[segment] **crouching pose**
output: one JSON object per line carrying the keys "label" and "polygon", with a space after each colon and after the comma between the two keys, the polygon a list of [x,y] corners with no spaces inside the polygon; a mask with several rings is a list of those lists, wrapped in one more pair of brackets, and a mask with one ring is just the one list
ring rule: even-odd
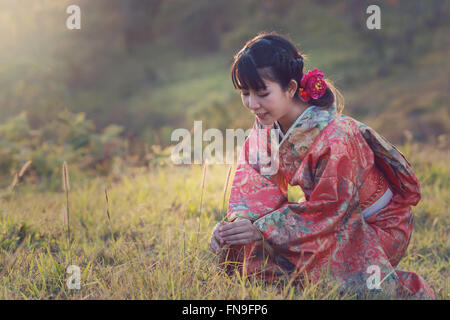
{"label": "crouching pose", "polygon": [[[219,253],[229,272],[239,271],[269,281],[307,274],[309,280],[317,280],[326,272],[342,285],[342,289],[359,293],[378,292],[395,298],[408,297],[434,299],[433,291],[419,275],[395,268],[406,251],[413,228],[412,207],[420,201],[420,185],[408,161],[395,147],[371,128],[342,113],[342,97],[320,70],[304,71],[303,57],[291,42],[283,36],[273,33],[263,33],[248,42],[236,56],[231,69],[233,84],[240,91],[244,106],[256,116],[252,131],[243,145],[231,190],[226,222],[217,225],[212,234],[210,247],[213,252]],[[297,202],[288,202],[288,185],[301,187],[305,198]],[[369,279],[376,271],[380,281],[371,286]]]}

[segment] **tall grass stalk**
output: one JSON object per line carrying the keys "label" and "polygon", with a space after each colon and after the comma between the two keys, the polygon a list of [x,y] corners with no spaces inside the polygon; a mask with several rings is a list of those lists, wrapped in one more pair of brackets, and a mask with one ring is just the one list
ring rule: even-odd
{"label": "tall grass stalk", "polygon": [[15,187],[23,178],[23,177],[32,163],[31,159],[30,161],[29,159],[22,167],[18,173],[16,172],[14,175],[13,181],[12,182],[9,187],[9,191],[13,191]]}
{"label": "tall grass stalk", "polygon": [[190,195],[184,208],[182,223],[183,227],[183,259],[186,255],[186,221],[187,205],[190,201]]}
{"label": "tall grass stalk", "polygon": [[[225,216],[225,204],[227,191],[229,183],[229,180],[232,168],[232,166],[231,164],[228,170],[226,181],[224,187],[223,195],[222,208],[221,213],[222,211],[223,216]],[[223,219],[225,219],[224,217]]]}
{"label": "tall grass stalk", "polygon": [[109,208],[109,200],[107,190],[107,189],[105,186],[104,193],[105,191],[106,207],[106,212],[109,223],[111,223],[110,213]]}
{"label": "tall grass stalk", "polygon": [[70,245],[70,222],[69,217],[70,219],[69,208],[69,194],[70,188],[69,175],[67,163],[66,161],[63,162],[62,171],[62,181],[63,189],[65,193],[66,197],[66,207],[67,227],[67,234],[68,242]]}
{"label": "tall grass stalk", "polygon": [[203,197],[205,186],[206,177],[207,171],[207,162],[205,161],[203,166],[202,175],[201,193],[200,204],[198,220],[198,226],[196,242],[196,246],[198,246],[198,241],[200,230],[201,217],[202,213]]}
{"label": "tall grass stalk", "polygon": [[9,187],[9,190],[12,191],[13,191],[19,180],[18,175],[17,171],[16,173],[15,171],[13,180]]}
{"label": "tall grass stalk", "polygon": [[106,214],[108,219],[110,235],[113,240],[115,241],[115,239],[112,230],[112,226],[110,214],[109,203],[109,199],[108,194],[107,187],[105,187],[104,192],[105,192],[106,208]]}

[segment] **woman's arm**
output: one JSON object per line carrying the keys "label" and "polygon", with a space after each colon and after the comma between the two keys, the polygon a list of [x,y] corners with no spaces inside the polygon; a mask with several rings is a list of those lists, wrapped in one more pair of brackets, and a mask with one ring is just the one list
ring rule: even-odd
{"label": "woman's arm", "polygon": [[[310,176],[314,186],[308,200],[299,203],[291,202],[286,202],[279,208],[263,216],[254,222],[254,226],[258,228],[274,249],[295,253],[304,250],[311,251],[315,247],[310,244],[322,241],[331,236],[345,221],[345,216],[349,216],[358,206],[354,197],[357,191],[355,180],[355,172],[351,156],[344,144],[331,144],[323,149],[320,155],[309,154],[303,161],[310,164],[300,167],[309,172],[304,177]],[[305,173],[298,172],[299,176]],[[316,164],[321,164],[317,168]]]}
{"label": "woman's arm", "polygon": [[279,171],[269,177],[262,175],[258,164],[251,163],[250,156],[254,157],[259,152],[258,148],[258,134],[264,134],[264,131],[259,131],[256,119],[253,128],[241,149],[238,164],[232,184],[228,206],[227,217],[230,222],[234,221],[238,218],[242,218],[254,221],[263,215],[281,206],[287,199],[287,182]]}

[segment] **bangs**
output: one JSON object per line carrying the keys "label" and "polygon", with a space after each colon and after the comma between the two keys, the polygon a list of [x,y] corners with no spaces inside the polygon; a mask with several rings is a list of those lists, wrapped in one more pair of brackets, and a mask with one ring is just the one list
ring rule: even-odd
{"label": "bangs", "polygon": [[255,64],[251,56],[247,54],[243,54],[232,66],[232,80],[233,84],[236,89],[242,89],[247,90],[251,89],[257,91],[266,89],[266,85],[258,72]]}

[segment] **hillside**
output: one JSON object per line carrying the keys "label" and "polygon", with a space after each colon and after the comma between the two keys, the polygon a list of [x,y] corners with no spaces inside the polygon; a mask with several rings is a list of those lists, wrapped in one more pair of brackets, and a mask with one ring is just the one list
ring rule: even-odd
{"label": "hillside", "polygon": [[[248,128],[252,122],[251,115],[243,109],[237,93],[233,90],[228,69],[234,55],[247,40],[262,30],[274,30],[289,35],[309,58],[307,68],[320,68],[341,89],[346,99],[346,112],[371,125],[396,143],[404,142],[404,130],[410,130],[416,140],[433,142],[440,136],[447,136],[449,131],[449,24],[450,10],[448,2],[435,0],[428,3],[404,1],[379,1],[382,14],[382,29],[369,31],[365,25],[367,1],[336,2],[332,1],[198,1],[188,4],[181,0],[138,2],[140,1],[46,1],[28,6],[27,10],[6,1],[2,6],[1,20],[4,24],[0,58],[7,63],[1,66],[0,121],[26,110],[32,127],[39,127],[60,110],[66,108],[74,112],[85,112],[88,119],[93,119],[99,130],[112,123],[123,125],[126,136],[137,136],[149,143],[169,144],[170,132],[177,127],[192,128],[194,120],[205,120],[205,127],[230,128]],[[78,3],[84,12],[82,30],[70,31],[61,23],[65,16],[61,14],[69,3]]]}

